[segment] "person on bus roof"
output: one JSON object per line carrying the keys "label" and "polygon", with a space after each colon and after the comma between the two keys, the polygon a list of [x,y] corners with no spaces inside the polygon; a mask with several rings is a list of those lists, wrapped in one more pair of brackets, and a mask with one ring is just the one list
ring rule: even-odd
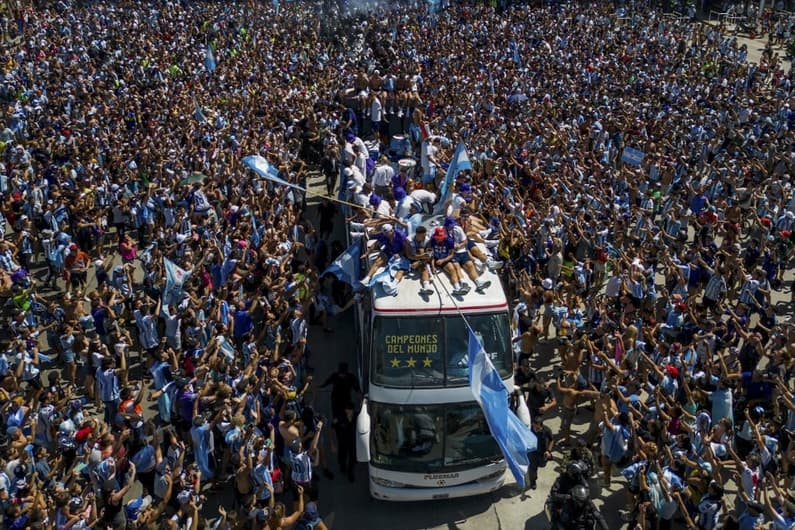
{"label": "person on bus roof", "polygon": [[436,227],[433,235],[431,244],[432,254],[431,269],[435,272],[439,269],[444,270],[447,274],[454,289],[452,295],[463,295],[469,292],[470,288],[468,284],[462,283],[458,269],[453,263],[455,243],[452,237],[448,235],[443,227]]}
{"label": "person on bus roof", "polygon": [[476,291],[482,294],[491,283],[490,281],[482,281],[481,274],[477,269],[470,253],[469,246],[474,247],[474,243],[469,239],[461,226],[451,216],[444,219],[444,228],[445,234],[453,240],[454,248],[454,254],[452,259],[456,266],[464,271],[476,285]]}
{"label": "person on bus roof", "polygon": [[399,269],[395,275],[396,282],[400,282],[404,274],[409,268],[409,262],[406,256],[406,236],[401,230],[395,230],[392,224],[387,223],[382,225],[380,234],[376,235],[375,239],[377,240],[380,253],[371,266],[367,274],[360,282],[365,286],[369,286],[372,277],[380,267],[388,265],[391,258],[395,257],[398,258],[398,265]]}

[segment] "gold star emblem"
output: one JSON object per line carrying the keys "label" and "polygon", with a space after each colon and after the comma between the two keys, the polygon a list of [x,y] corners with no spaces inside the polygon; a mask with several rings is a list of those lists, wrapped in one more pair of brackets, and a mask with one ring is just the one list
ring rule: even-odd
{"label": "gold star emblem", "polygon": [[417,361],[411,357],[407,360],[407,366],[410,368],[414,368],[416,364]]}
{"label": "gold star emblem", "polygon": [[423,367],[426,368],[430,368],[432,363],[432,361],[430,358],[426,357],[423,361]]}
{"label": "gold star emblem", "polygon": [[391,364],[392,368],[396,368],[400,366],[400,359],[399,361],[396,357],[392,359]]}

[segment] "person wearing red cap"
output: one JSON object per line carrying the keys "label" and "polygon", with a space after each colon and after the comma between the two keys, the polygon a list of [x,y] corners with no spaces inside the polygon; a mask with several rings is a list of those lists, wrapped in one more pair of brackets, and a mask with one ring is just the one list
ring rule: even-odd
{"label": "person wearing red cap", "polygon": [[443,227],[436,227],[434,231],[431,243],[432,254],[431,267],[434,272],[438,269],[442,269],[447,274],[454,289],[452,294],[457,295],[462,295],[467,293],[471,289],[468,285],[462,284],[460,276],[457,269],[452,262],[454,255],[455,244],[452,238],[447,233]]}
{"label": "person wearing red cap", "polygon": [[71,292],[72,289],[85,289],[87,278],[87,272],[90,262],[90,256],[79,248],[76,243],[70,244],[68,254],[65,259],[65,268],[68,281],[67,288],[67,292]]}

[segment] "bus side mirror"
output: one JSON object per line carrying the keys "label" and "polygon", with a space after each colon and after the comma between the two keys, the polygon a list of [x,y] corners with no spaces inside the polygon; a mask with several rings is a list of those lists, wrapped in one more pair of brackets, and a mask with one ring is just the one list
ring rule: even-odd
{"label": "bus side mirror", "polygon": [[370,462],[370,446],[369,448],[371,423],[367,405],[367,399],[363,399],[361,409],[356,420],[356,454],[358,462]]}

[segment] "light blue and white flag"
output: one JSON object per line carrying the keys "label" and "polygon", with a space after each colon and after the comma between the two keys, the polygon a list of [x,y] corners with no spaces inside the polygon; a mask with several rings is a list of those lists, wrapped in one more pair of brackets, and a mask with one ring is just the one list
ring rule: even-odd
{"label": "light blue and white flag", "polygon": [[489,84],[490,88],[490,92],[492,97],[495,96],[495,87],[493,77],[491,70],[489,70],[488,75]]}
{"label": "light blue and white flag", "polygon": [[452,159],[448,167],[446,175],[442,183],[440,191],[440,198],[434,209],[434,214],[438,215],[442,213],[445,203],[449,200],[456,177],[459,172],[472,169],[465,145],[461,141],[457,146]]}
{"label": "light blue and white flag", "polygon": [[510,41],[510,47],[512,51],[512,58],[515,64],[520,65],[521,65],[521,59],[519,47],[518,43],[514,41]]}
{"label": "light blue and white flag", "polygon": [[208,43],[206,47],[205,61],[205,66],[208,72],[210,73],[214,72],[217,66],[216,61],[214,56],[214,52],[212,44]]}
{"label": "light blue and white flag", "polygon": [[193,99],[195,108],[193,116],[199,123],[205,123],[207,120],[202,108],[199,103],[195,95]]}
{"label": "light blue and white flag", "polygon": [[251,233],[250,240],[252,245],[255,249],[259,247],[261,243],[261,236],[259,232],[259,228],[257,224],[256,217],[253,212],[254,211],[249,210],[249,212],[251,223]]}
{"label": "light blue and white flag", "polygon": [[357,240],[327,267],[323,274],[332,274],[340,280],[354,287],[354,288],[362,286],[358,283],[360,272],[361,241]]}
{"label": "light blue and white flag", "polygon": [[524,490],[529,461],[528,453],[537,450],[537,438],[530,428],[509,408],[509,392],[475,334],[470,328],[468,352],[469,382],[473,394],[483,411],[491,432],[500,448],[511,471],[520,487]]}
{"label": "light blue and white flag", "polygon": [[183,285],[191,273],[182,269],[170,260],[163,257],[165,276],[165,287],[162,296],[162,307],[165,308],[169,305],[177,305],[182,301],[183,295]]}
{"label": "light blue and white flag", "polygon": [[302,187],[288,182],[278,176],[278,169],[272,165],[263,157],[259,155],[252,155],[242,159],[243,163],[256,172],[260,176],[277,184],[297,189],[306,193],[306,190]]}
{"label": "light blue and white flag", "polygon": [[377,296],[393,296],[397,294],[399,281],[397,277],[398,270],[408,270],[410,266],[408,259],[402,256],[392,256],[387,263],[383,271],[373,276],[370,281],[368,287],[373,288]]}
{"label": "light blue and white flag", "polygon": [[279,16],[280,8],[280,0],[272,0],[272,3],[274,10],[276,16]]}

